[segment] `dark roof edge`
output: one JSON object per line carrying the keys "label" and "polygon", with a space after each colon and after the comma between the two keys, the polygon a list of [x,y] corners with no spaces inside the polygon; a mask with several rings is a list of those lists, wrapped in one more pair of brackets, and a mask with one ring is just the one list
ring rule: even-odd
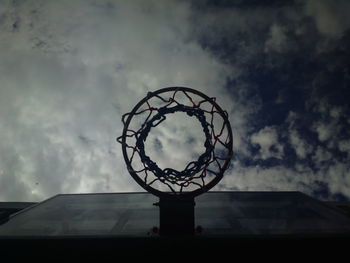
{"label": "dark roof edge", "polygon": [[0,209],[23,209],[27,207],[31,206],[35,204],[37,204],[37,202],[0,202]]}

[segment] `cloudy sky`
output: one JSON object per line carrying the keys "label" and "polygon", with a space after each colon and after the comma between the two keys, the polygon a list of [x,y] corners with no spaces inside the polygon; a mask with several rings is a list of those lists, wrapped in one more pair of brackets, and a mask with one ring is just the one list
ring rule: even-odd
{"label": "cloudy sky", "polygon": [[[121,115],[129,110],[150,91],[169,86],[185,86],[200,90],[211,97],[216,97],[219,104],[228,111],[234,136],[234,157],[230,168],[216,190],[265,190],[269,191],[296,190],[324,200],[350,200],[350,109],[348,101],[350,97],[350,40],[350,0],[241,1],[182,1],[32,0],[2,0],[0,7],[0,201],[40,201],[58,193],[143,191],[129,175],[125,167],[120,146],[115,139],[122,133]],[[162,148],[172,149],[172,142],[163,141]],[[190,151],[186,145],[182,145],[181,151]],[[184,121],[189,128],[192,124]]]}

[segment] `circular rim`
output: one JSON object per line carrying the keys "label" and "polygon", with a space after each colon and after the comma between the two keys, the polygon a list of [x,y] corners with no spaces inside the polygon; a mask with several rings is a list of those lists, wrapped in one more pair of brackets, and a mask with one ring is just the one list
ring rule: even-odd
{"label": "circular rim", "polygon": [[[123,132],[121,138],[122,150],[125,163],[130,174],[137,183],[146,190],[159,197],[173,197],[181,198],[194,197],[206,192],[217,184],[222,178],[225,171],[228,167],[233,154],[232,139],[232,131],[231,126],[229,122],[227,114],[216,102],[206,95],[201,92],[191,88],[183,87],[166,87],[158,90],[154,92],[149,92],[146,97],[139,101],[128,115],[126,121],[124,123],[124,127]],[[133,117],[139,108],[151,98],[158,95],[162,93],[170,92],[171,91],[182,91],[192,93],[197,95],[203,98],[213,105],[218,111],[218,114],[223,118],[224,124],[227,128],[229,138],[228,151],[227,157],[219,173],[207,184],[200,188],[193,191],[177,193],[171,192],[163,192],[152,187],[144,182],[133,169],[130,161],[128,157],[126,140],[128,128],[131,121]]]}

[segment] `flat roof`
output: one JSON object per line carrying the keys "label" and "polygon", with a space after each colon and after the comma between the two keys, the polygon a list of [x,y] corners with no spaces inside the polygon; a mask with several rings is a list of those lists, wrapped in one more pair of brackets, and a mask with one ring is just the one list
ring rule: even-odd
{"label": "flat roof", "polygon": [[[195,227],[201,230],[196,232],[196,236],[201,237],[273,236],[320,235],[346,234],[350,232],[350,218],[335,207],[319,201],[299,192],[209,192],[198,196],[195,200]],[[158,236],[156,228],[159,228],[159,207],[153,205],[159,201],[157,197],[149,193],[105,193],[101,194],[60,194],[13,214],[8,222],[0,225],[0,237],[41,237],[48,238],[107,237],[154,238]]]}

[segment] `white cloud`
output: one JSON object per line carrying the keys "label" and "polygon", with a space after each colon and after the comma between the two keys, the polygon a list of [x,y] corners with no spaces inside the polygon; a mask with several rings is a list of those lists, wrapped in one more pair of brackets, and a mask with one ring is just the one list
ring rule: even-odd
{"label": "white cloud", "polygon": [[223,178],[218,187],[225,189],[233,189],[229,187],[235,186],[235,190],[246,191],[300,191],[311,195],[314,189],[318,189],[314,181],[316,177],[312,172],[312,170],[304,166],[301,167],[297,170],[281,166],[276,166],[267,168],[260,166],[253,166],[247,167],[241,166],[237,161],[233,165],[235,168]]}
{"label": "white cloud", "polygon": [[316,122],[315,124],[314,122],[313,129],[317,132],[318,136],[318,139],[322,142],[323,142],[331,138],[331,137],[334,133],[334,128],[332,125],[321,122]]}
{"label": "white cloud", "polygon": [[[188,86],[200,90],[217,99],[218,103],[229,112],[238,107],[223,88],[230,69],[216,59],[191,38],[192,25],[189,20],[191,9],[187,2],[169,1],[129,1],[26,1],[13,5],[9,2],[1,2],[0,14],[5,14],[0,27],[0,76],[2,80],[0,102],[1,115],[0,120],[0,163],[2,171],[0,177],[0,199],[14,201],[41,200],[57,193],[119,191],[138,191],[142,190],[130,176],[125,168],[120,147],[114,139],[122,133],[121,114],[129,111],[149,91],[168,86]],[[233,114],[230,118],[235,118],[239,124],[241,116]]]}
{"label": "white cloud", "polygon": [[320,166],[322,162],[331,160],[332,158],[332,154],[328,151],[325,149],[321,147],[317,147],[317,148],[313,156],[312,157],[313,161]]}
{"label": "white cloud", "polygon": [[[349,175],[350,167],[348,162],[341,161],[336,158],[328,147],[328,144],[314,147],[307,142],[307,141],[297,130],[300,124],[301,115],[291,112],[286,120],[288,127],[287,138],[295,151],[298,159],[292,166],[287,166],[279,165],[267,167],[260,165],[250,166],[246,166],[238,161],[234,161],[231,169],[225,176],[217,189],[252,191],[266,190],[275,191],[289,190],[296,191],[300,191],[310,195],[314,195],[316,190],[325,193],[329,190],[330,196],[325,197],[331,199],[337,194],[342,194],[348,197],[350,196],[350,186]],[[272,127],[267,127],[255,134],[251,137],[252,143],[256,143],[260,145],[260,155],[257,157],[264,161],[270,155],[269,151],[270,147],[278,142],[276,132]],[[348,141],[340,141],[337,148],[343,152],[349,150]],[[328,114],[332,111],[332,107],[325,109],[324,114]],[[328,141],[337,141],[337,135],[335,137]],[[308,155],[311,156],[311,160],[307,159]],[[314,163],[310,167],[310,161]]]}
{"label": "white cloud", "polygon": [[333,193],[342,194],[346,196],[350,196],[350,169],[349,165],[345,165],[344,163],[339,162],[335,162],[335,164],[329,167],[325,172],[329,182],[328,182],[330,190]]}
{"label": "white cloud", "polygon": [[340,106],[332,105],[328,102],[328,100],[323,98],[316,101],[314,99],[310,99],[308,103],[312,102],[313,106],[311,107],[312,111],[321,117],[316,119],[310,126],[311,130],[316,133],[319,141],[327,143],[328,147],[332,148],[337,147],[338,142],[339,138],[343,125],[341,118],[344,117],[344,108]]}
{"label": "white cloud", "polygon": [[343,152],[347,152],[349,157],[350,157],[350,140],[342,140],[338,142],[338,146],[339,150]]}
{"label": "white cloud", "polygon": [[331,108],[329,113],[331,117],[335,119],[339,119],[339,118],[343,113],[342,108],[338,106],[338,107],[336,106],[332,108]]}
{"label": "white cloud", "polygon": [[250,139],[252,143],[260,146],[259,153],[260,153],[259,157],[262,159],[267,159],[272,157],[281,159],[283,156],[283,145],[278,143],[278,135],[275,127],[265,127],[258,132],[253,134]]}
{"label": "white cloud", "polygon": [[320,181],[329,188],[330,195],[327,200],[331,200],[337,194],[342,194],[348,197],[350,196],[350,168],[347,163],[335,161],[330,165],[319,165],[317,171],[313,170],[306,164],[298,163],[292,169],[284,166],[265,167],[259,166],[253,166],[247,167],[243,166],[238,162],[233,163],[233,169],[225,175],[223,179],[215,189],[227,190],[254,191],[299,191],[312,196],[315,191],[325,191],[319,183]]}
{"label": "white cloud", "polygon": [[294,112],[289,112],[286,122],[288,125],[287,136],[289,140],[289,142],[294,150],[296,154],[299,159],[305,159],[307,155],[311,153],[313,151],[313,147],[302,137],[300,133],[297,129],[298,125],[298,115]]}
{"label": "white cloud", "polygon": [[330,0],[309,0],[304,2],[305,4],[305,14],[312,16],[315,20],[316,26],[320,33],[326,36],[331,37],[341,37],[346,30],[350,28],[350,19],[348,15],[348,12],[350,8],[350,3],[346,0],[340,0],[336,1]]}
{"label": "white cloud", "polygon": [[286,49],[287,45],[287,37],[285,33],[285,28],[277,24],[272,24],[270,28],[269,37],[265,43],[265,52],[274,51],[278,52],[282,52]]}
{"label": "white cloud", "polygon": [[293,129],[289,130],[289,139],[292,146],[298,158],[303,159],[307,156],[307,154],[311,153],[312,149],[312,146],[310,145],[303,139],[302,138],[299,133],[296,129]]}

